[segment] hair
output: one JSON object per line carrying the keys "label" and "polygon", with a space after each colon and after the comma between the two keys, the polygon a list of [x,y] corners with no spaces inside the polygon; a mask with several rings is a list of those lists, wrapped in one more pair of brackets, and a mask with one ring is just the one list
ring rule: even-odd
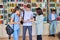
{"label": "hair", "polygon": [[13,9],[11,9],[11,11],[13,14],[15,10]]}
{"label": "hair", "polygon": [[29,4],[27,4],[27,8],[31,8],[31,5]]}
{"label": "hair", "polygon": [[51,12],[56,12],[56,10],[54,9],[52,9]]}
{"label": "hair", "polygon": [[42,15],[43,13],[41,8],[36,8],[36,11],[38,15]]}
{"label": "hair", "polygon": [[14,9],[14,14],[17,10],[21,10],[22,9],[18,6],[17,5]]}

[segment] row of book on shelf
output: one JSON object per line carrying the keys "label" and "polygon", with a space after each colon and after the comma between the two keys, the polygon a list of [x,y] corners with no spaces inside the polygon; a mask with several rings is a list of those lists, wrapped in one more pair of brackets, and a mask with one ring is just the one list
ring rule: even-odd
{"label": "row of book on shelf", "polygon": [[[48,0],[32,0],[34,1],[30,0],[3,0],[3,2],[8,2],[6,1],[11,2],[22,2],[20,1],[29,3],[34,2],[46,2]],[[60,2],[60,0],[49,0],[49,2]]]}

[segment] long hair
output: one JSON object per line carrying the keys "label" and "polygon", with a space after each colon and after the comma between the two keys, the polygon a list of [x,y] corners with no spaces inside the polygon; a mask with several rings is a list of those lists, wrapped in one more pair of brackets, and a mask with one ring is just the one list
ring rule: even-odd
{"label": "long hair", "polygon": [[42,15],[43,13],[41,8],[36,8],[36,11],[38,15]]}
{"label": "long hair", "polygon": [[17,10],[21,10],[22,9],[18,6],[17,5],[14,9],[14,14]]}

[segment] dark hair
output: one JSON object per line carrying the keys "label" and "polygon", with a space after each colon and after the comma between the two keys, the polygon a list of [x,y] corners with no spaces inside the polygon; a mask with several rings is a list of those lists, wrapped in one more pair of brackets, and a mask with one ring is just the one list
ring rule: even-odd
{"label": "dark hair", "polygon": [[21,10],[19,6],[16,6],[14,9],[14,14],[17,10]]}
{"label": "dark hair", "polygon": [[14,13],[16,11],[13,9],[11,9],[11,12]]}
{"label": "dark hair", "polygon": [[56,12],[56,10],[54,9],[52,9],[51,12]]}
{"label": "dark hair", "polygon": [[42,15],[43,13],[41,8],[36,8],[36,11],[38,15]]}
{"label": "dark hair", "polygon": [[27,4],[27,8],[31,8],[31,5],[29,4]]}

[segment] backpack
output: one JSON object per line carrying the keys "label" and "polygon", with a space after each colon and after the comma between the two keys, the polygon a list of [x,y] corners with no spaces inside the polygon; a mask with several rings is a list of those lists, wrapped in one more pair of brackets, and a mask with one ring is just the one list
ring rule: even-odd
{"label": "backpack", "polygon": [[7,24],[6,29],[7,34],[10,35],[14,32],[14,29],[12,28],[11,27],[9,24]]}
{"label": "backpack", "polygon": [[[13,28],[8,24],[7,23],[6,30],[7,34],[9,35],[13,34],[14,30],[14,25],[13,23]],[[14,15],[14,19],[13,22],[15,20],[15,16]]]}

